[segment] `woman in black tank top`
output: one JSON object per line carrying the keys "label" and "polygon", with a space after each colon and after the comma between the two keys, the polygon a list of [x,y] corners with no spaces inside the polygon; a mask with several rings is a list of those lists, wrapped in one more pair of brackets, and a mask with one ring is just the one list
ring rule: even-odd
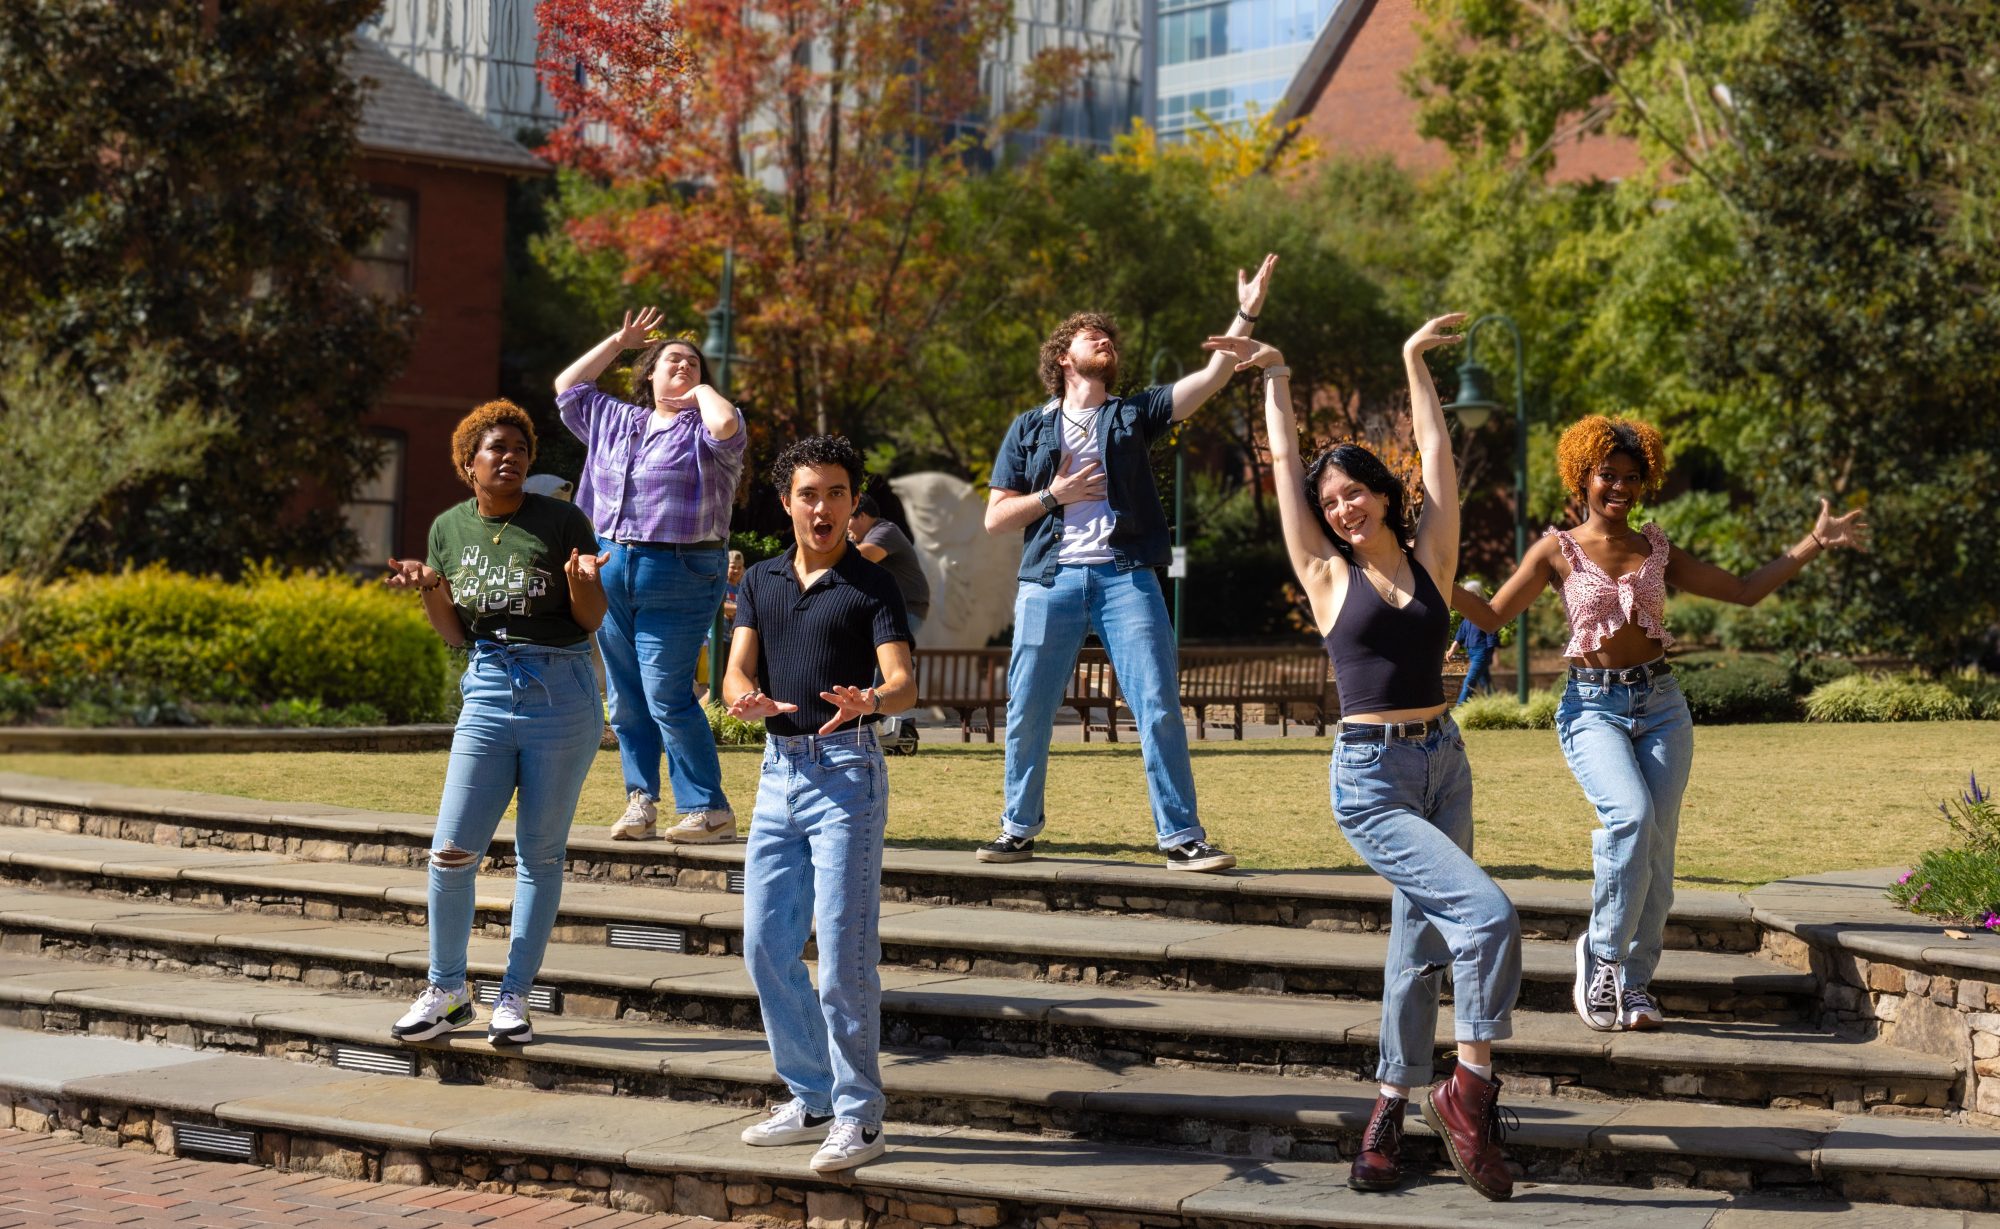
{"label": "woman in black tank top", "polygon": [[1421,1109],[1462,1179],[1488,1199],[1508,1199],[1513,1183],[1499,1146],[1498,1080],[1492,1072],[1491,1042],[1511,1036],[1511,1011],[1520,986],[1520,932],[1512,903],[1472,858],[1471,780],[1461,736],[1448,714],[1441,681],[1448,622],[1446,598],[1457,566],[1459,526],[1455,467],[1444,415],[1422,355],[1459,339],[1444,331],[1465,319],[1453,314],[1429,322],[1404,345],[1425,498],[1423,517],[1412,527],[1402,485],[1370,450],[1347,443],[1323,453],[1307,471],[1301,464],[1285,366],[1277,350],[1249,339],[1211,338],[1207,347],[1232,353],[1240,369],[1263,368],[1268,432],[1285,545],[1334,664],[1343,712],[1329,775],[1335,820],[1358,855],[1395,888],[1384,976],[1379,1097],[1348,1181],[1359,1190],[1388,1190],[1400,1184],[1402,1124],[1413,1089],[1431,1081],[1442,972],[1452,969],[1457,1063],[1451,1076],[1423,1091]]}

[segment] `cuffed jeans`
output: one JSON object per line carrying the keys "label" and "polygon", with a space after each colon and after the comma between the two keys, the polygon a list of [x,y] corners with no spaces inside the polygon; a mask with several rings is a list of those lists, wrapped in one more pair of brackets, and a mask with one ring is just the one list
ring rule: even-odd
{"label": "cuffed jeans", "polygon": [[1442,972],[1451,969],[1457,1041],[1492,1041],[1512,1036],[1511,1013],[1521,985],[1521,942],[1518,918],[1509,899],[1473,859],[1472,784],[1461,735],[1448,718],[1426,739],[1382,739],[1376,734],[1344,731],[1336,738],[1330,771],[1333,808],[1338,826],[1357,854],[1392,886],[1390,935],[1385,965],[1378,1081],[1401,1086],[1424,1084],[1432,1079]]}
{"label": "cuffed jeans", "polygon": [[1490,651],[1468,653],[1468,667],[1456,703],[1463,704],[1477,690],[1486,690],[1491,688],[1490,670],[1492,655]]}
{"label": "cuffed jeans", "polygon": [[1045,826],[1044,799],[1052,727],[1087,631],[1094,629],[1106,648],[1122,693],[1136,720],[1159,847],[1169,849],[1206,836],[1199,821],[1186,732],[1179,702],[1176,650],[1158,580],[1150,567],[1121,572],[1114,564],[1059,566],[1053,586],[1025,580],[1018,586],[1010,667],[1002,832],[1014,838],[1034,838]]}
{"label": "cuffed jeans", "polygon": [[601,715],[587,646],[561,648],[477,642],[461,684],[463,702],[453,739],[429,868],[428,909],[431,984],[448,990],[464,983],[478,869],[507,806],[518,797],[515,840],[516,880],[503,993],[526,994],[538,972],[560,903],[566,842],[580,792],[601,740]]}
{"label": "cuffed jeans", "polygon": [[[675,810],[682,812],[730,808],[722,788],[720,765],[707,716],[693,694],[696,658],[711,629],[725,589],[726,550],[628,545],[601,539],[599,548],[610,555],[601,573],[608,609],[596,639],[604,662],[610,722],[617,736],[626,792],[641,790],[656,800],[662,799],[661,760],[664,752]],[[714,694],[720,695],[720,668],[712,665],[710,676]]]}
{"label": "cuffed jeans", "polygon": [[[887,772],[874,725],[823,736],[768,736],[745,857],[744,954],[777,1073],[808,1111],[879,1129],[884,1111],[878,1056],[880,1038],[879,899],[887,802]],[[818,991],[809,978],[803,956],[808,936],[817,929]]]}
{"label": "cuffed jeans", "polygon": [[1693,756],[1692,720],[1677,680],[1669,674],[1638,685],[1587,683],[1571,678],[1555,719],[1564,756],[1602,825],[1592,836],[1594,885],[1588,947],[1601,959],[1623,963],[1623,984],[1632,989],[1648,985],[1660,959],[1666,923],[1673,900],[1678,821]]}

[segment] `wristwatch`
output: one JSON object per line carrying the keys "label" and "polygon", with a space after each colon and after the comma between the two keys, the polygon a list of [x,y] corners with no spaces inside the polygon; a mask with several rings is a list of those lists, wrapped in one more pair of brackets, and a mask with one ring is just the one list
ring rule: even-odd
{"label": "wristwatch", "polygon": [[879,691],[871,687],[869,690],[872,706],[872,713],[879,714],[881,710],[881,701]]}
{"label": "wristwatch", "polygon": [[1058,511],[1061,506],[1060,502],[1048,488],[1043,488],[1035,494],[1046,511],[1052,513]]}

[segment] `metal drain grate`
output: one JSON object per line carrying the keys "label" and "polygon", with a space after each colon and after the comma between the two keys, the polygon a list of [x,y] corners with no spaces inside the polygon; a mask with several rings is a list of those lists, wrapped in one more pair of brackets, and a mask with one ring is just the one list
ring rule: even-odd
{"label": "metal drain grate", "polygon": [[176,1155],[193,1152],[239,1160],[253,1160],[256,1154],[254,1135],[250,1132],[234,1130],[222,1127],[174,1121],[172,1125]]}
{"label": "metal drain grate", "polygon": [[684,953],[687,949],[687,934],[680,928],[617,924],[607,926],[607,943],[609,947],[675,953]]}
{"label": "metal drain grate", "polygon": [[729,893],[741,894],[745,893],[745,874],[741,871],[728,871],[726,881],[726,888]]}
{"label": "metal drain grate", "polygon": [[348,1046],[336,1046],[334,1056],[334,1066],[347,1070],[375,1074],[413,1076],[417,1074],[417,1057],[413,1052],[391,1051]]}
{"label": "metal drain grate", "polygon": [[[561,1010],[559,993],[555,988],[545,985],[533,985],[525,998],[528,1008],[559,1015]],[[496,1003],[500,992],[500,981],[474,981],[474,993],[476,1002],[484,1006],[491,1006]]]}

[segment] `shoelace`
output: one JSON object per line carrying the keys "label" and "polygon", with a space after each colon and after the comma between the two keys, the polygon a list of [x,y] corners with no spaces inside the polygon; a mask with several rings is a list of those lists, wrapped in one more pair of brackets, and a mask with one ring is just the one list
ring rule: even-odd
{"label": "shoelace", "polygon": [[1632,989],[1624,992],[1623,1009],[1632,1012],[1653,1012],[1658,1010],[1657,1002],[1646,989]]}
{"label": "shoelace", "polygon": [[1488,1125],[1488,1137],[1491,1142],[1497,1145],[1504,1143],[1505,1136],[1520,1129],[1520,1121],[1515,1111],[1499,1104],[1496,1099],[1490,1111]]}
{"label": "shoelace", "polygon": [[527,1013],[524,1001],[520,995],[512,993],[507,993],[499,996],[495,1003],[494,1014],[498,1015],[502,1012],[510,1012],[518,1018],[525,1018]]}
{"label": "shoelace", "polygon": [[426,1014],[437,1010],[450,1000],[450,993],[433,985],[428,985],[420,995],[416,1005],[418,1011]]}
{"label": "shoelace", "polygon": [[1600,962],[1586,991],[1586,998],[1591,1007],[1614,1009],[1618,1007],[1618,966],[1612,963]]}
{"label": "shoelace", "polygon": [[851,1122],[839,1122],[834,1127],[827,1138],[825,1146],[831,1150],[842,1151],[858,1147],[863,1143],[863,1131],[859,1124]]}
{"label": "shoelace", "polygon": [[1382,1145],[1385,1140],[1393,1138],[1399,1140],[1402,1132],[1402,1120],[1394,1111],[1399,1102],[1389,1102],[1370,1123],[1366,1137],[1363,1142],[1363,1151],[1383,1151]]}

